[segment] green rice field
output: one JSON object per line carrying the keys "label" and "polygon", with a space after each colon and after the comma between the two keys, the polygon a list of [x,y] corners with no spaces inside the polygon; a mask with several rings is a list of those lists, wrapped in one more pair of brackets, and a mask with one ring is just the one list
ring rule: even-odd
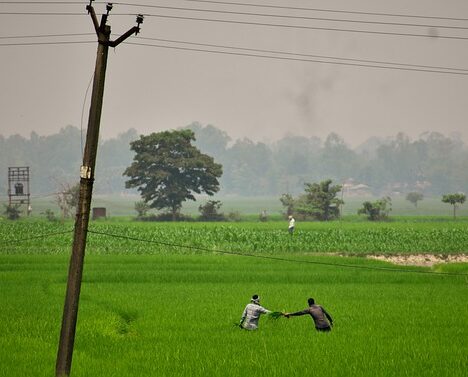
{"label": "green rice field", "polygon": [[[90,222],[71,376],[293,376],[297,375],[358,376],[465,376],[468,369],[468,263],[440,264],[433,267],[398,266],[364,258],[365,254],[431,253],[452,254],[468,253],[468,223],[464,221],[399,221],[375,224],[364,222],[298,223],[296,233],[290,238],[283,222],[199,223],[140,223],[122,220]],[[53,376],[59,336],[72,238],[73,222],[0,221],[0,376]],[[309,317],[271,319],[263,315],[258,331],[250,332],[234,327],[253,293],[260,294],[264,307],[276,311],[295,311],[305,308],[307,297],[313,297],[333,315],[335,326],[331,333],[317,333]]]}

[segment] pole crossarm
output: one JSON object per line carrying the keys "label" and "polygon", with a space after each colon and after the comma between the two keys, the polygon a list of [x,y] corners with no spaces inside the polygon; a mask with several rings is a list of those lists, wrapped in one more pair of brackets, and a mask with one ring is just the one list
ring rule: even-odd
{"label": "pole crossarm", "polygon": [[91,2],[86,8],[91,17],[98,39],[99,43],[104,44],[110,47],[115,47],[117,46],[133,34],[137,35],[140,31],[140,26],[143,22],[143,15],[139,13],[136,17],[137,26],[135,26],[130,29],[125,33],[112,42],[109,38],[110,36],[110,29],[106,25],[107,20],[109,13],[112,8],[112,4],[108,3],[107,8],[107,13],[102,15],[101,22],[99,25],[98,21],[97,16],[93,7]]}

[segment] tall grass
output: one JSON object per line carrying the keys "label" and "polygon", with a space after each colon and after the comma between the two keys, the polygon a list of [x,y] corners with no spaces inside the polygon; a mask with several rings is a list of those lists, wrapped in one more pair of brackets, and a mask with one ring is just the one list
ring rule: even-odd
{"label": "tall grass", "polygon": [[[397,221],[385,223],[357,222],[297,222],[296,231],[292,237],[286,231],[287,224],[278,222],[262,223],[141,223],[129,221],[108,222],[104,221],[91,222],[89,229],[87,252],[93,254],[103,254],[194,253],[224,251],[247,253],[324,253],[333,252],[353,254],[391,253],[439,253],[443,254],[468,252],[468,226],[466,222],[403,222]],[[0,253],[61,253],[71,247],[73,223],[50,223],[43,221],[29,221],[11,222],[5,221],[0,223]],[[68,231],[68,234],[51,235],[46,237],[29,239],[38,235]]]}
{"label": "tall grass", "polygon": [[[466,303],[466,280],[461,277],[361,270],[253,259],[235,256],[199,255],[132,255],[90,255],[86,257],[72,371],[72,376],[100,377],[117,376],[293,376],[297,375],[362,376],[465,376],[467,368],[468,309]],[[0,314],[0,376],[53,376],[61,319],[68,262],[67,255],[0,255],[0,287],[2,307]],[[253,293],[261,294],[263,305],[272,310],[300,310],[306,306],[306,299],[312,296],[332,314],[336,325],[330,334],[316,333],[309,316],[271,321],[262,316],[259,331],[249,332],[232,327],[232,323],[238,321],[245,305]],[[346,259],[340,263],[365,263],[360,260]],[[382,262],[366,261],[369,266],[381,266]],[[321,257],[323,261],[334,262],[336,257]],[[459,271],[468,272],[466,265],[459,265]]]}

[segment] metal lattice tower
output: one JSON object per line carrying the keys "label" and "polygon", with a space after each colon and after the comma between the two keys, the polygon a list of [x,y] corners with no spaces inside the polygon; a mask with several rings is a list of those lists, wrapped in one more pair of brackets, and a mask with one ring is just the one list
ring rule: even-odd
{"label": "metal lattice tower", "polygon": [[26,204],[28,209],[30,206],[30,174],[29,167],[8,167],[8,187],[9,205],[16,204]]}

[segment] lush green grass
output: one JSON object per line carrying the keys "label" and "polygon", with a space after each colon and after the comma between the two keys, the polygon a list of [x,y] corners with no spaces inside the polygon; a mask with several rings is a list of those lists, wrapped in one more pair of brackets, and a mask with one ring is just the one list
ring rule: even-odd
{"label": "lush green grass", "polygon": [[[91,255],[86,257],[72,371],[72,376],[265,376],[323,375],[333,376],[465,376],[467,368],[468,310],[466,303],[466,281],[464,277],[376,271],[228,256],[180,255]],[[66,255],[0,255],[0,283],[2,303],[0,314],[0,376],[53,376],[62,311],[68,261]],[[233,327],[252,293],[261,294],[263,305],[272,310],[298,310],[304,308],[307,297],[314,296],[335,318],[335,329],[329,334],[316,333],[308,317],[275,320],[261,319],[259,330],[253,333]],[[340,263],[364,264],[368,266],[383,266],[379,262],[360,259],[339,259]],[[303,257],[309,260],[334,263],[337,257]],[[468,272],[467,265],[456,268],[458,272]]]}
{"label": "lush green grass", "polygon": [[[286,232],[287,222],[195,223],[146,223],[131,221],[95,221],[90,224],[90,231],[109,234],[108,235],[92,233],[88,234],[88,253],[101,254],[192,253],[197,253],[221,250],[244,253],[294,253],[298,254],[332,252],[355,254],[390,253],[453,253],[468,252],[468,223],[464,221],[412,221],[408,220],[383,223],[338,221],[325,223],[315,222],[297,222],[296,231],[292,237]],[[15,222],[6,221],[0,222],[0,249],[2,253],[62,253],[71,246],[73,222],[53,223],[45,221],[30,220]],[[68,232],[39,239],[29,237],[58,232]],[[21,242],[13,242],[18,239],[28,239]]]}
{"label": "lush green grass", "polygon": [[[204,223],[142,223],[127,221],[92,221],[89,230],[126,237],[118,238],[89,232],[72,371],[72,376],[271,376],[313,375],[354,376],[464,376],[468,367],[468,335],[467,276],[443,275],[439,272],[468,273],[468,264],[439,265],[431,269],[419,267],[398,267],[358,257],[325,256],[324,252],[337,251],[352,254],[436,251],[442,253],[467,252],[468,227],[466,222],[423,220],[417,221],[407,218],[403,221],[382,223],[348,221],[325,223],[298,222],[296,235],[289,237],[284,222]],[[73,224],[30,219],[16,222],[0,221],[0,376],[53,376],[64,298]],[[272,310],[298,310],[304,308],[308,297],[315,297],[334,317],[336,326],[330,334],[316,333],[309,317],[274,320],[261,319],[259,331],[243,331],[233,326],[253,293],[261,294],[263,305]],[[216,250],[235,251],[249,256],[215,254]]]}

